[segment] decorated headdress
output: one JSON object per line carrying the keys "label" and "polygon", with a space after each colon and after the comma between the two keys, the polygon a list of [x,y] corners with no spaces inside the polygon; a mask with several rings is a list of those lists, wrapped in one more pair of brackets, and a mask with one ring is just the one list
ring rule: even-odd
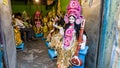
{"label": "decorated headdress", "polygon": [[22,17],[24,21],[26,21],[28,17],[27,12],[24,10],[22,13]]}
{"label": "decorated headdress", "polygon": [[22,17],[24,18],[27,17],[27,12],[24,10],[22,13]]}
{"label": "decorated headdress", "polygon": [[35,13],[35,17],[40,17],[41,14],[40,11],[36,11]]}
{"label": "decorated headdress", "polygon": [[69,21],[68,22],[69,18],[68,20],[69,16],[73,15],[71,16],[74,16],[76,19],[76,24],[80,24],[80,19],[82,18],[81,15],[81,7],[78,1],[79,0],[70,0],[70,1],[67,7],[67,11],[65,16],[64,17],[65,23],[68,23]]}

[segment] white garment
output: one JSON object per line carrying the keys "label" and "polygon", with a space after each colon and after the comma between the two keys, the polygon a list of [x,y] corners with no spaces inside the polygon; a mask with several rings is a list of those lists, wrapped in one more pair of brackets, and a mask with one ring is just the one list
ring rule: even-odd
{"label": "white garment", "polygon": [[85,34],[83,34],[83,42],[79,45],[81,45],[81,50],[84,50],[85,48],[87,39]]}
{"label": "white garment", "polygon": [[25,28],[25,27],[23,23],[25,23],[23,21],[16,18],[15,20],[16,22],[15,26],[17,26],[19,28]]}

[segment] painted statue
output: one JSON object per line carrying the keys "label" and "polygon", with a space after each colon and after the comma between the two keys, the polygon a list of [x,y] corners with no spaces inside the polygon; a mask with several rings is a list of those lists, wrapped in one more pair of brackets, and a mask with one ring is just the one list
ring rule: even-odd
{"label": "painted statue", "polygon": [[86,45],[82,46],[83,39],[82,41],[83,37],[83,33],[85,24],[85,20],[83,16],[81,16],[81,8],[79,4],[78,0],[70,0],[70,2],[67,8],[67,10],[66,14],[64,18],[66,24],[64,28],[61,26],[56,25],[58,24],[53,24],[54,27],[59,29],[59,33],[58,33],[53,36],[52,36],[50,44],[50,46],[56,50],[58,55],[57,58],[57,67],[60,68],[67,68],[71,65],[73,64],[76,65],[82,65],[82,61],[78,58],[78,50],[79,52],[81,45],[83,49],[85,46]]}
{"label": "painted statue", "polygon": [[27,20],[28,16],[27,12],[24,10],[22,13],[22,17],[24,22]]}
{"label": "painted statue", "polygon": [[48,28],[47,23],[44,23],[43,29],[44,37],[45,39],[47,36],[48,32]]}
{"label": "painted statue", "polygon": [[42,26],[41,23],[42,25],[41,18],[41,13],[38,11],[36,11],[34,18],[34,23],[33,30],[34,30],[36,34],[40,34],[42,30]]}
{"label": "painted statue", "polygon": [[16,46],[18,46],[23,42],[21,38],[21,34],[18,27],[16,25],[15,27],[16,21],[14,17],[13,16],[12,20],[14,28],[14,37]]}
{"label": "painted statue", "polygon": [[[54,29],[53,25],[53,21],[52,21],[56,15],[55,14],[55,10],[53,6],[53,10],[49,12],[47,18],[48,18],[48,22],[47,23],[48,28],[47,37],[46,35],[47,40],[46,41],[50,41],[50,36],[51,31],[54,32],[53,29]],[[48,40],[48,39],[49,39],[49,40]]]}
{"label": "painted statue", "polygon": [[42,31],[44,35],[44,38],[46,38],[48,33],[48,27],[47,22],[48,24],[48,19],[49,18],[45,17],[43,19],[43,26]]}
{"label": "painted statue", "polygon": [[49,30],[50,32],[53,28],[53,24],[52,20],[49,20],[48,25]]}
{"label": "painted statue", "polygon": [[15,42],[16,46],[18,46],[24,41],[22,41],[20,32],[18,28],[16,28],[18,27],[14,28],[14,34]]}
{"label": "painted statue", "polygon": [[55,8],[56,7],[53,7],[52,14],[53,19],[56,15]]}
{"label": "painted statue", "polygon": [[49,20],[48,24],[49,30],[52,30],[53,28],[53,23],[52,19],[56,17],[55,8],[53,6],[52,15],[50,16],[53,16],[49,18]]}
{"label": "painted statue", "polygon": [[52,25],[54,24],[58,24],[56,25],[60,27],[64,26],[64,21],[62,17],[57,15],[56,14],[55,18],[52,19],[51,24],[48,25],[51,25],[51,28],[48,29],[50,29],[49,33],[47,37],[47,40],[45,41],[50,42],[51,41],[51,37],[59,32],[59,30]]}

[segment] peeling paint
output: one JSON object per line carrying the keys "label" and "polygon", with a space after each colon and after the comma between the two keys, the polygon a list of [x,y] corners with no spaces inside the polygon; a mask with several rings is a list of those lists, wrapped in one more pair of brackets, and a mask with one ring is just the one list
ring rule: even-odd
{"label": "peeling paint", "polygon": [[[111,59],[112,58],[111,55],[112,55],[114,50],[113,51],[113,47],[117,44],[113,43],[116,42],[116,31],[117,27],[116,29],[117,25],[117,22],[116,22],[114,17],[116,16],[116,13],[118,9],[120,3],[119,0],[105,0],[104,3],[104,9],[103,13],[104,11],[103,18],[102,31],[101,29],[102,33],[101,38],[101,43],[99,53],[99,61],[98,68],[110,68],[111,64],[112,64]],[[115,68],[117,67],[112,67]]]}

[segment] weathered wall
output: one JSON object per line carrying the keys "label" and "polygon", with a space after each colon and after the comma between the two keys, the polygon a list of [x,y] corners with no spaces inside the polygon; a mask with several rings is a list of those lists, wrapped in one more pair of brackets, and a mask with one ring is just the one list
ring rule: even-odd
{"label": "weathered wall", "polygon": [[0,0],[0,30],[2,37],[3,45],[2,43],[3,47],[3,53],[6,67],[4,68],[16,68],[16,48],[14,40],[13,36],[14,37],[12,25],[11,15],[11,11],[10,0]]}
{"label": "weathered wall", "polygon": [[81,6],[82,4],[82,10],[83,8],[82,13],[86,20],[85,30],[87,34],[88,37],[87,44],[89,46],[88,53],[86,57],[86,63],[85,67],[88,68],[96,68],[96,64],[97,58],[98,47],[99,33],[100,23],[101,25],[100,20],[100,14],[101,8],[100,10],[101,6],[101,1],[99,0],[93,0],[91,7],[89,4],[91,2],[83,2],[86,0],[83,0]]}
{"label": "weathered wall", "polygon": [[[98,68],[120,68],[118,67],[112,67],[114,62],[115,53],[113,52],[115,52],[114,49],[115,51],[117,46],[118,48],[119,44],[117,44],[117,37],[118,37],[117,33],[118,17],[120,13],[117,13],[118,9],[119,10],[118,6],[119,8],[120,1],[118,0],[106,0],[104,1],[103,14],[103,20],[101,34],[102,34],[101,37],[100,45],[98,46],[100,46],[99,49],[99,59]],[[120,64],[120,61],[119,62]]]}

